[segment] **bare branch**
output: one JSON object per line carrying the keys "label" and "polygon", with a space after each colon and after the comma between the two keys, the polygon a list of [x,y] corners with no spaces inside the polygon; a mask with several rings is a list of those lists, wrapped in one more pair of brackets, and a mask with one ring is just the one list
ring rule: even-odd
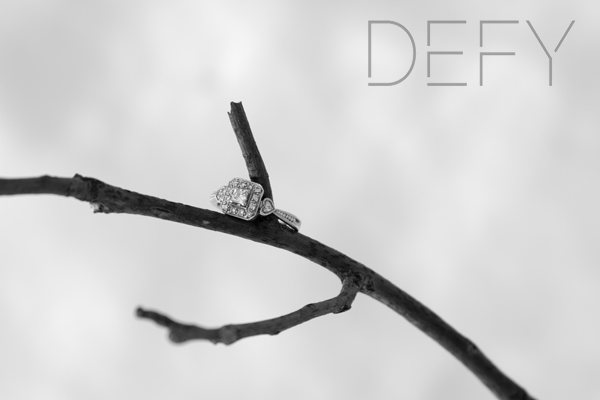
{"label": "bare branch", "polygon": [[251,323],[226,325],[220,328],[208,329],[193,325],[183,324],[175,321],[158,312],[145,310],[141,308],[137,308],[137,315],[141,318],[149,319],[169,329],[169,337],[173,342],[180,343],[192,340],[207,340],[213,343],[223,343],[228,345],[247,337],[262,335],[276,335],[283,331],[318,317],[332,313],[339,313],[349,310],[358,290],[356,283],[351,279],[346,279],[339,295],[333,298],[313,304],[309,304],[294,312],[277,318]]}
{"label": "bare branch", "polygon": [[381,302],[394,310],[445,348],[456,357],[480,379],[501,400],[521,400],[532,399],[525,391],[503,373],[469,340],[459,333],[424,305],[377,273],[342,253],[300,233],[292,231],[273,221],[262,219],[248,222],[214,212],[137,193],[106,184],[96,179],[76,175],[72,178],[58,178],[46,176],[36,178],[14,179],[0,179],[0,195],[25,194],[55,194],[73,197],[93,204],[95,213],[127,213],[153,217],[229,234],[290,251],[322,266],[334,273],[342,280],[350,276],[354,277],[361,292]]}
{"label": "bare branch", "polygon": [[273,199],[273,194],[268,173],[253,135],[243,107],[242,103],[231,102],[231,110],[228,114],[246,164],[250,179],[254,182],[261,184],[264,190],[264,197]]}
{"label": "bare branch", "polygon": [[[68,178],[59,178],[47,176],[42,176],[37,178],[5,179],[0,179],[0,195],[38,194],[52,194],[64,196],[71,196],[70,192],[70,188],[72,184],[72,179]],[[87,200],[80,198],[80,200]]]}
{"label": "bare branch", "polygon": [[[172,340],[179,342],[194,339],[203,339],[215,342],[231,343],[242,338],[259,334],[274,334],[321,315],[342,310],[345,305],[349,306],[357,290],[388,306],[444,347],[477,376],[500,400],[532,400],[526,391],[501,372],[472,342],[459,333],[428,308],[377,273],[342,253],[300,233],[291,230],[276,222],[276,218],[258,218],[253,221],[246,221],[210,211],[141,194],[106,184],[96,179],[76,175],[72,178],[43,177],[20,179],[0,179],[0,195],[29,194],[53,194],[76,198],[91,203],[95,213],[127,213],[153,217],[229,234],[290,251],[324,267],[338,276],[344,284],[341,294],[333,299],[307,306],[288,315],[270,320],[247,324],[226,326],[219,329],[206,329],[176,322],[157,312],[138,309],[138,315],[143,318],[151,319],[171,330]],[[267,172],[253,137],[241,104],[232,103],[230,118],[244,156],[251,179],[264,186],[266,198],[268,192],[272,196]],[[345,285],[352,281],[352,290]]]}

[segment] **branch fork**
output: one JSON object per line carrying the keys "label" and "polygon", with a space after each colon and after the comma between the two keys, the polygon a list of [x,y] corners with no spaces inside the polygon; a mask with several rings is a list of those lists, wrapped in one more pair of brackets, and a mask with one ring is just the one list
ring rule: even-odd
{"label": "branch fork", "polygon": [[[178,322],[159,312],[138,308],[136,312],[138,317],[150,320],[168,329],[170,338],[173,342],[180,343],[192,340],[205,340],[215,343],[232,344],[244,338],[263,334],[274,335],[317,317],[347,311],[359,292],[371,297],[394,310],[446,349],[461,362],[495,394],[499,400],[533,400],[530,395],[495,366],[475,344],[458,332],[427,307],[371,269],[336,250],[279,223],[273,215],[261,216],[252,221],[245,221],[215,212],[141,194],[107,184],[97,179],[76,175],[72,178],[43,176],[35,178],[9,179],[0,179],[0,195],[35,194],[52,194],[75,198],[90,203],[95,213],[124,213],[148,216],[233,235],[293,252],[327,269],[338,276],[342,284],[341,292],[333,298],[304,306],[298,310],[276,318],[251,323],[227,325],[213,329]],[[263,187],[265,197],[274,199],[268,173],[257,146],[241,103],[231,103],[230,120],[245,161],[250,179]]]}
{"label": "branch fork", "polygon": [[137,309],[137,317],[149,319],[169,330],[169,339],[176,343],[182,343],[191,340],[207,340],[215,344],[220,343],[230,345],[243,338],[265,334],[276,335],[283,331],[320,316],[332,313],[337,314],[349,310],[359,289],[352,279],[346,279],[343,284],[341,292],[333,298],[317,303],[309,304],[296,311],[280,317],[252,323],[224,325],[220,328],[208,329],[193,325],[185,324],[175,321],[161,313],[140,308]]}

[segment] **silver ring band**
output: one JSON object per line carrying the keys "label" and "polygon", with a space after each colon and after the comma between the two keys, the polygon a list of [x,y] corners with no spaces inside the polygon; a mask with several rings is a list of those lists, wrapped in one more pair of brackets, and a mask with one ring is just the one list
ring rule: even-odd
{"label": "silver ring band", "polygon": [[263,216],[273,214],[282,222],[297,231],[301,228],[301,220],[289,212],[275,208],[273,201],[269,198],[263,198],[264,190],[260,184],[240,178],[233,178],[227,186],[223,186],[215,192],[211,194],[210,198],[211,204],[220,209],[225,214],[246,220],[254,220],[259,214]]}

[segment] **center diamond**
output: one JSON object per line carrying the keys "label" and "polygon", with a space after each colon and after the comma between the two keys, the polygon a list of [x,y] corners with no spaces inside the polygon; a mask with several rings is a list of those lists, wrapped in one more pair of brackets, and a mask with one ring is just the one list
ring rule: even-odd
{"label": "center diamond", "polygon": [[246,189],[236,188],[232,191],[231,198],[232,196],[232,201],[242,206],[246,206],[248,200],[248,196],[250,191]]}

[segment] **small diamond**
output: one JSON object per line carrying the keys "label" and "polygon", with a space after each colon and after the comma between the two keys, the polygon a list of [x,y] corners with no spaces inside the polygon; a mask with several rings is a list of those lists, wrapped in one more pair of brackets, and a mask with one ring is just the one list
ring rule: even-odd
{"label": "small diamond", "polygon": [[232,194],[232,201],[242,206],[246,206],[248,199],[249,191],[246,189],[235,188]]}
{"label": "small diamond", "polygon": [[265,198],[262,202],[260,208],[260,214],[264,216],[267,215],[271,214],[275,210],[274,205],[271,199],[267,198]]}

